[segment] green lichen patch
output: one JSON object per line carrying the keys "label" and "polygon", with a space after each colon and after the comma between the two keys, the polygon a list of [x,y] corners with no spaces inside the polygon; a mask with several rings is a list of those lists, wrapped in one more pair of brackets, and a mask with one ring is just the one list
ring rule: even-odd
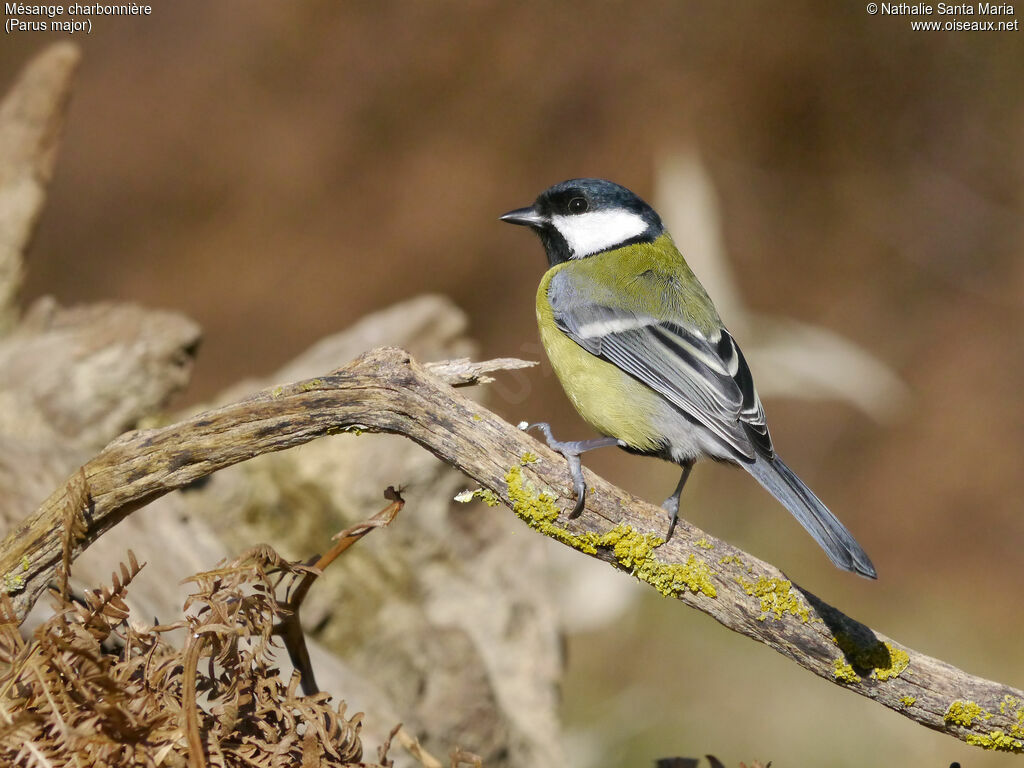
{"label": "green lichen patch", "polygon": [[538,490],[524,478],[521,467],[516,465],[507,471],[505,478],[513,512],[531,527],[545,535],[589,554],[596,554],[598,537],[591,533],[577,535],[556,524],[560,510],[555,501],[555,496],[552,492]]}
{"label": "green lichen patch", "polygon": [[481,415],[475,413],[471,415],[471,419],[476,422],[482,421],[481,420]]}
{"label": "green lichen patch", "polygon": [[6,573],[3,578],[3,589],[6,594],[11,595],[18,593],[25,589],[25,579],[23,575],[12,573]]}
{"label": "green lichen patch", "polygon": [[675,564],[671,565],[659,564],[658,582],[652,582],[664,595],[675,596],[686,589],[695,594],[699,592],[714,599],[717,595],[717,591],[711,580],[712,570],[705,561],[691,554],[684,565]]}
{"label": "green lichen patch", "polygon": [[525,466],[529,464],[537,463],[541,460],[537,455],[528,451],[524,452],[520,458],[520,465]]}
{"label": "green lichen patch", "polygon": [[299,389],[304,392],[308,392],[323,387],[323,381],[318,378],[317,379],[313,379],[303,382],[299,385]]}
{"label": "green lichen patch", "polygon": [[695,542],[696,546],[702,549],[709,550],[714,549],[714,545],[705,537],[703,537]]}
{"label": "green lichen patch", "polygon": [[[990,731],[986,734],[966,734],[965,742],[989,750],[1024,753],[1024,742],[1014,737],[1024,735],[1024,710],[1019,699],[1012,696],[1004,696],[999,708],[1001,714],[1015,717],[1017,721],[1011,728],[1009,734],[1000,729]],[[949,724],[969,727],[977,720],[989,720],[993,716],[974,701],[955,700],[950,705],[944,715],[944,721]]]}
{"label": "green lichen patch", "polygon": [[909,666],[910,658],[908,654],[901,649],[895,647],[888,643],[884,643],[885,648],[887,649],[890,663],[887,667],[878,667],[874,668],[873,673],[874,677],[880,681],[884,682],[900,676]]}
{"label": "green lichen patch", "polygon": [[1014,711],[1021,706],[1021,700],[1011,695],[1005,695],[1000,703],[999,708],[1000,713],[1004,715],[1012,715]]}
{"label": "green lichen patch", "polygon": [[637,532],[630,526],[623,524],[619,524],[605,534],[600,537],[599,546],[612,549],[617,562],[625,568],[636,571],[642,569],[646,572],[655,561],[653,557],[653,550],[664,543],[664,539],[654,534],[641,534]]}
{"label": "green lichen patch", "polygon": [[1024,703],[1018,698],[1007,694],[1002,700],[999,706],[999,710],[1001,714],[1014,718],[1016,722],[1009,728],[1012,735],[1019,736],[1024,736]]}
{"label": "green lichen patch", "polygon": [[943,717],[944,721],[949,724],[958,725],[969,728],[976,719],[988,720],[993,716],[976,703],[972,701],[955,700],[949,706]]}
{"label": "green lichen patch", "polygon": [[666,541],[656,534],[638,532],[631,526],[621,523],[602,535],[592,533],[574,534],[556,523],[559,514],[554,495],[546,491],[540,492],[525,480],[520,466],[510,468],[505,477],[514,512],[529,525],[543,534],[590,554],[596,554],[598,549],[610,549],[619,566],[632,572],[639,580],[649,583],[665,596],[677,596],[687,591],[716,598],[717,592],[711,578],[713,574],[707,563],[692,554],[685,564],[668,564],[657,561],[653,551]]}
{"label": "green lichen patch", "polygon": [[462,491],[454,497],[454,501],[461,503],[467,503],[476,498],[481,500],[490,507],[498,506],[501,502],[500,498],[490,489],[479,488],[472,491],[468,490]]}
{"label": "green lichen patch", "polygon": [[30,570],[31,564],[28,556],[23,556],[20,562],[20,572],[14,571],[5,574],[3,578],[3,589],[6,594],[10,595],[18,593],[25,589],[26,583],[26,578],[25,574]]}
{"label": "green lichen patch", "polygon": [[691,554],[685,564],[668,564],[658,561],[654,556],[654,550],[665,543],[664,539],[653,533],[640,533],[627,524],[620,524],[598,538],[597,547],[611,548],[616,561],[623,568],[629,570],[640,580],[650,584],[665,596],[675,597],[688,591],[694,594],[700,593],[713,598],[717,596],[717,591],[711,579],[713,574],[707,563]]}
{"label": "green lichen patch", "polygon": [[488,507],[496,507],[502,502],[495,492],[489,489],[479,489],[474,492],[474,496],[482,500]]}
{"label": "green lichen patch", "polygon": [[910,660],[909,653],[886,642],[875,641],[865,645],[849,634],[839,633],[833,639],[853,666],[862,674],[869,674],[877,680],[885,682],[898,677],[909,668]]}
{"label": "green lichen patch", "polygon": [[805,603],[801,600],[793,589],[790,581],[773,578],[762,577],[755,582],[750,582],[738,576],[735,581],[743,588],[747,595],[759,598],[762,613],[758,620],[763,621],[770,616],[780,621],[786,614],[798,617],[803,624],[809,621],[809,612]]}
{"label": "green lichen patch", "polygon": [[1001,730],[994,730],[985,735],[969,734],[965,736],[966,743],[988,750],[1018,753],[1024,752],[1024,742],[1013,738]]}
{"label": "green lichen patch", "polygon": [[746,571],[748,575],[752,575],[754,572],[754,567],[751,565],[746,563],[739,557],[735,555],[726,555],[718,559],[718,563],[722,565],[734,565]]}
{"label": "green lichen patch", "polygon": [[860,677],[849,663],[842,656],[833,661],[834,671],[834,677],[838,682],[853,684],[860,682]]}
{"label": "green lichen patch", "polygon": [[912,706],[916,703],[917,699],[913,696],[905,695],[900,698],[899,702],[902,707],[907,708]]}

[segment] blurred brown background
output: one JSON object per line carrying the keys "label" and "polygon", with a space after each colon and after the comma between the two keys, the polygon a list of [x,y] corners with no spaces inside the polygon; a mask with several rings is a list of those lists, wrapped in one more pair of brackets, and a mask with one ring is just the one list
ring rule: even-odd
{"label": "blurred brown background", "polygon": [[[779,449],[855,533],[879,567],[878,584],[839,573],[749,478],[720,467],[700,467],[684,500],[683,517],[779,565],[805,587],[900,641],[978,674],[1020,686],[1024,681],[1022,626],[1024,385],[1024,47],[1020,33],[911,32],[907,18],[869,16],[861,3],[749,3],[726,10],[709,3],[202,2],[156,3],[151,17],[95,19],[92,36],[76,35],[84,56],[54,185],[29,261],[28,299],[50,292],[65,304],[115,298],[181,310],[202,323],[206,337],[188,399],[196,402],[244,376],[270,372],[323,335],[393,301],[427,291],[448,294],[470,314],[482,356],[540,357],[532,299],[545,263],[537,240],[496,220],[552,183],[574,176],[607,176],[651,197],[659,158],[681,146],[698,146],[719,194],[725,245],[750,308],[834,329],[888,363],[912,387],[914,408],[892,424],[877,424],[846,404],[773,399],[766,405]],[[570,637],[565,716],[579,766],[649,765],[657,756],[715,754],[729,764],[756,758],[783,765],[1007,765],[1012,758],[965,747],[819,680],[704,617],[643,593],[614,624]],[[564,436],[589,436],[545,368],[496,386],[493,406],[511,421],[550,419]],[[670,492],[677,471],[660,463],[607,451],[587,464],[650,500]],[[3,88],[36,50],[66,34],[6,36],[0,54]]]}

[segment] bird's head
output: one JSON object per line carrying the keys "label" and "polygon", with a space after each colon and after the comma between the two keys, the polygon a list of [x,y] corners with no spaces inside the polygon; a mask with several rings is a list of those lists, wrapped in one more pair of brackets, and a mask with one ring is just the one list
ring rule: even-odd
{"label": "bird's head", "polygon": [[659,216],[646,202],[625,187],[603,179],[582,178],[565,181],[542,192],[531,206],[510,211],[499,218],[509,223],[531,227],[537,232],[545,248],[551,266],[572,259],[579,259],[630,244],[653,241],[665,231]]}

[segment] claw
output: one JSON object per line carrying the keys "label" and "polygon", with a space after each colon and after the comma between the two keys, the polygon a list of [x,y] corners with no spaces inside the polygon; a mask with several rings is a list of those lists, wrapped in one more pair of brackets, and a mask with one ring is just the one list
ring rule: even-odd
{"label": "claw", "polygon": [[548,423],[540,422],[531,424],[524,427],[524,431],[538,430],[543,434],[548,445],[554,450],[558,450],[555,446],[555,444],[562,444],[554,438]]}
{"label": "claw", "polygon": [[666,539],[666,542],[671,540],[678,519],[678,515],[680,499],[681,494],[694,464],[691,462],[683,465],[682,474],[675,490],[672,495],[662,504],[662,508],[669,512],[670,516],[670,522]]}
{"label": "claw", "polygon": [[662,504],[662,508],[669,512],[670,518],[670,522],[666,538],[666,542],[672,538],[678,517],[678,512],[679,500],[677,496],[673,495]]}
{"label": "claw", "polygon": [[586,487],[585,480],[582,473],[582,465],[578,454],[566,456],[577,499],[572,512],[570,514],[570,518],[575,518],[581,513],[585,505],[586,495]]}

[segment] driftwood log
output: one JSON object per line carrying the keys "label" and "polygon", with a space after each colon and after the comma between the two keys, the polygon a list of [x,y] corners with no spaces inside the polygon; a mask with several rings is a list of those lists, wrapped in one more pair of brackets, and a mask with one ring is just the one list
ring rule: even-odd
{"label": "driftwood log", "polygon": [[848,617],[787,580],[778,569],[682,521],[670,543],[662,542],[663,512],[590,474],[587,508],[573,521],[560,510],[571,507],[571,491],[563,460],[546,447],[451,387],[472,382],[487,371],[509,366],[507,361],[484,364],[447,363],[422,366],[400,349],[386,348],[367,353],[346,367],[324,375],[267,390],[168,427],[124,434],[88,463],[10,535],[0,551],[0,573],[23,572],[24,588],[13,596],[18,610],[24,613],[61,566],[63,530],[70,520],[79,519],[83,534],[75,546],[76,553],[141,505],[226,467],[267,452],[288,449],[323,436],[348,431],[387,432],[407,436],[478,482],[485,498],[499,499],[530,525],[561,542],[629,572],[656,589],[710,615],[725,626],[765,644],[823,678],[868,697],[921,724],[977,745],[1016,751],[1023,750],[1020,715],[1024,691],[977,677],[903,646]]}

